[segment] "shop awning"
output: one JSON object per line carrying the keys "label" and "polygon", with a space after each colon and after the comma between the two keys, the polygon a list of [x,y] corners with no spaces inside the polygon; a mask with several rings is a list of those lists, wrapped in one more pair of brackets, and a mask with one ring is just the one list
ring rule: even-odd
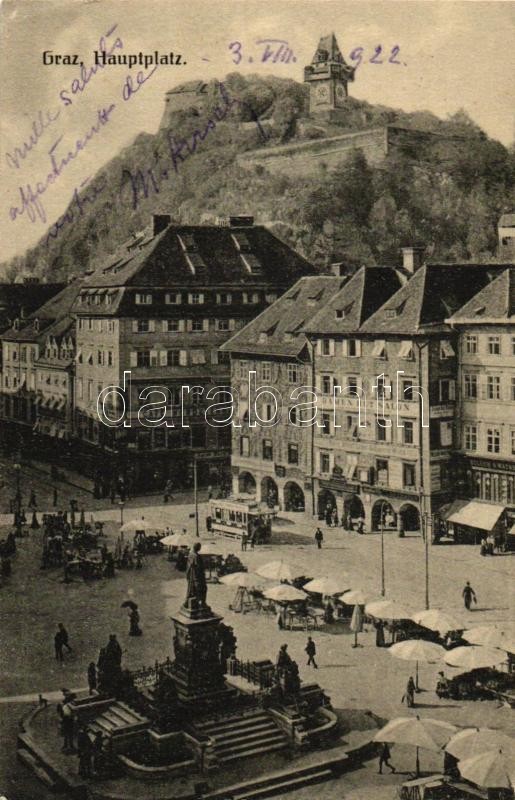
{"label": "shop awning", "polygon": [[491,531],[506,508],[501,505],[485,503],[477,501],[469,501],[459,509],[453,512],[451,507],[449,516],[446,516],[448,522],[455,523],[487,531]]}

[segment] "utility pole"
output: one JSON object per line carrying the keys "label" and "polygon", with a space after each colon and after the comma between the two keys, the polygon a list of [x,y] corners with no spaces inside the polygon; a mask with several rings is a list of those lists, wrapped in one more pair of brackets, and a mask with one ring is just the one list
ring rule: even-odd
{"label": "utility pole", "polygon": [[380,510],[381,518],[380,522],[381,542],[381,596],[384,597],[385,595],[385,565],[384,542],[384,523],[383,518],[384,502],[381,506],[381,512]]}
{"label": "utility pole", "polygon": [[428,513],[424,511],[423,518],[424,533],[425,553],[425,608],[430,609],[429,586],[429,538],[432,533],[432,520],[430,521]]}
{"label": "utility pole", "polygon": [[198,503],[198,493],[197,470],[197,460],[195,454],[193,457],[193,467],[194,489],[194,494],[195,516],[195,528],[196,536],[199,537],[199,526]]}

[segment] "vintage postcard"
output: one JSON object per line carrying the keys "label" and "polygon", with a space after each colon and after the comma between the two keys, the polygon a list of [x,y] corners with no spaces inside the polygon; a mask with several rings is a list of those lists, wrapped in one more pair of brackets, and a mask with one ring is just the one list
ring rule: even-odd
{"label": "vintage postcard", "polygon": [[0,800],[246,800],[287,795],[298,800],[431,800],[454,798],[513,799],[515,780],[515,3],[403,0],[5,0],[1,6],[0,299]]}

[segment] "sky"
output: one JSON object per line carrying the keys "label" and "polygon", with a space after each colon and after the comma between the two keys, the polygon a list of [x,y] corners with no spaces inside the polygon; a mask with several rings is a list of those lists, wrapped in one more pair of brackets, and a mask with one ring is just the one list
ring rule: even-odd
{"label": "sky", "polygon": [[[1,90],[0,217],[1,261],[32,247],[69,204],[75,189],[84,185],[103,166],[142,131],[156,132],[163,113],[165,91],[190,79],[221,79],[230,72],[272,74],[302,80],[304,66],[310,63],[320,36],[334,31],[347,63],[355,64],[359,47],[364,57],[349,88],[353,97],[410,111],[427,109],[444,118],[462,108],[492,137],[507,145],[514,141],[515,79],[515,2],[495,2],[439,0],[383,0],[379,2],[330,0],[147,0],[4,0],[0,8],[1,39],[0,58]],[[109,66],[98,70],[84,86],[80,79],[81,66],[72,64],[43,64],[43,53],[77,55],[88,76],[103,35],[108,49],[118,40],[115,54],[168,53],[181,54],[181,65],[159,66],[152,75],[142,67]],[[262,63],[263,39],[285,39],[296,60],[289,63]],[[128,74],[137,87],[137,73],[142,70],[147,80],[125,100],[123,93]],[[376,63],[369,63],[379,45],[381,50]],[[33,191],[36,202],[23,201]]]}

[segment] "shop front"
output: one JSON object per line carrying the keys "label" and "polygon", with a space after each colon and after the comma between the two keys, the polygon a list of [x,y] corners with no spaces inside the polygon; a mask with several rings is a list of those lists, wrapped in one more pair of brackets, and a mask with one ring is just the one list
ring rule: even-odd
{"label": "shop front", "polygon": [[489,503],[477,500],[455,500],[442,516],[447,524],[448,533],[453,536],[455,542],[462,544],[479,544],[484,539],[489,536],[493,537],[496,548],[505,549],[507,539],[509,519],[510,510],[504,505],[496,503]]}

